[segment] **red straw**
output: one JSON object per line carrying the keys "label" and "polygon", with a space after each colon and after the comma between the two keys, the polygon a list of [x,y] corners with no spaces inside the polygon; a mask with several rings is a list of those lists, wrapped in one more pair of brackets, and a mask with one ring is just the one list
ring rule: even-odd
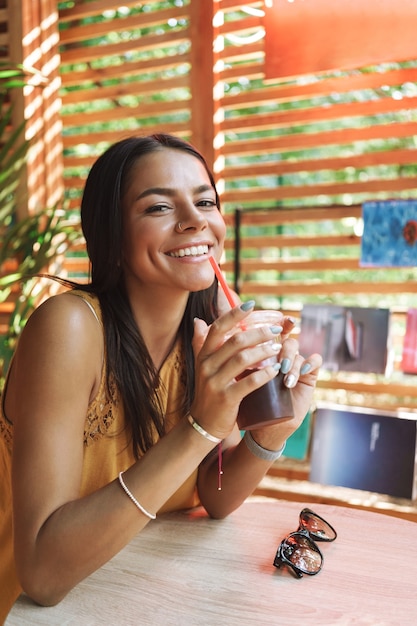
{"label": "red straw", "polygon": [[213,256],[209,256],[209,260],[212,266],[218,280],[221,286],[230,305],[233,309],[235,307],[235,303],[231,292],[216,261]]}

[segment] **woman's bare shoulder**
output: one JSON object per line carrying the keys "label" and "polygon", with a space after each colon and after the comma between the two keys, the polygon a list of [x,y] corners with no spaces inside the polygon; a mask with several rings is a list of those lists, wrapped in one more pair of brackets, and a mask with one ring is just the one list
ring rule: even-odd
{"label": "woman's bare shoulder", "polygon": [[88,305],[88,301],[81,297],[76,297],[72,291],[68,291],[57,295],[51,296],[39,305],[31,315],[27,324],[28,329],[34,326],[40,331],[44,325],[49,330],[55,327],[67,327],[76,326],[78,331],[82,331],[83,327],[88,333],[93,328],[97,326],[98,320],[96,315],[92,307]]}
{"label": "woman's bare shoulder", "polygon": [[[8,387],[10,392],[23,388],[30,389],[33,404],[39,398],[39,406],[44,406],[46,395],[50,399],[55,396],[75,405],[73,397],[77,395],[85,399],[85,403],[93,396],[100,382],[103,363],[104,346],[102,329],[92,312],[82,299],[65,293],[50,297],[40,305],[31,315],[20,337],[11,367]],[[8,409],[11,416],[17,415],[17,407],[12,403],[17,401],[17,394],[8,393]],[[61,408],[56,400],[56,406]]]}
{"label": "woman's bare shoulder", "polygon": [[52,296],[37,307],[30,317],[19,339],[16,355],[17,359],[23,357],[26,362],[31,361],[35,363],[47,358],[51,363],[57,358],[61,361],[70,359],[79,366],[82,361],[94,367],[102,364],[103,352],[103,333],[102,328],[93,312],[83,299],[66,292],[61,294]]}

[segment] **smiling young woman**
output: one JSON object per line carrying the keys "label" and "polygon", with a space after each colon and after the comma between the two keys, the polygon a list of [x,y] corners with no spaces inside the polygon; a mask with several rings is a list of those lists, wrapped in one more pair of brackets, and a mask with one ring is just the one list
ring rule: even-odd
{"label": "smiling young woman", "polygon": [[[288,336],[294,322],[282,316],[281,327],[262,327],[231,334],[254,307],[253,301],[230,308],[219,291],[209,256],[220,259],[226,230],[213,177],[200,153],[183,140],[167,135],[128,138],[110,147],[94,164],[85,185],[81,209],[82,224],[91,265],[91,279],[87,285],[68,284],[69,290],[44,302],[28,320],[9,370],[0,415],[0,495],[2,506],[0,521],[0,622],[22,589],[39,604],[56,604],[71,588],[113,556],[158,513],[203,505],[211,517],[224,517],[240,505],[260,481],[290,435],[300,425],[309,408],[322,358],[314,354],[306,360],[298,354],[296,341]],[[241,438],[236,422],[239,404],[245,396],[274,378],[284,359],[295,412],[293,420],[252,431],[249,439]],[[242,378],[241,372],[273,355],[277,362]],[[223,452],[222,489],[218,491],[218,463],[215,452],[219,445]],[[278,353],[273,341],[281,330],[282,347]]]}

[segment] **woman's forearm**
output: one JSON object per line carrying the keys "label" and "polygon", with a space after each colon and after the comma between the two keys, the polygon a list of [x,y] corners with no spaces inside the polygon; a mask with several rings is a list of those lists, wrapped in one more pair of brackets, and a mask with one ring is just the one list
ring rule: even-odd
{"label": "woman's forearm", "polygon": [[[75,585],[110,559],[131,540],[133,536],[143,529],[150,520],[130,500],[117,480],[86,497],[66,503],[53,512],[41,526],[35,537],[17,525],[15,553],[19,576],[23,587],[27,594],[40,604],[50,605],[59,602]],[[200,436],[184,420],[151,449],[133,466],[123,474],[124,482],[135,497],[149,512],[156,513],[192,473],[214,445]]]}
{"label": "woman's forearm", "polygon": [[[200,499],[210,516],[217,518],[223,518],[235,510],[253,492],[272,464],[272,460],[266,461],[254,455],[248,448],[243,438],[237,445],[226,449],[222,455],[222,461],[221,490],[218,489],[219,481],[219,461],[215,449],[200,467],[198,482]],[[277,450],[285,443],[284,439],[280,445],[276,444]]]}

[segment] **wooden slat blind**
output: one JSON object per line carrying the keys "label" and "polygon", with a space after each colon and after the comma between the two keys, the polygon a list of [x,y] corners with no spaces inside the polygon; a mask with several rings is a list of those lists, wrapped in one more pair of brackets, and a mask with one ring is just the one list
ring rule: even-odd
{"label": "wooden slat blind", "polygon": [[[115,0],[58,2],[61,88],[65,186],[71,209],[78,212],[81,192],[89,167],[108,144],[130,134],[166,131],[190,140],[205,153],[215,172],[230,233],[223,267],[231,284],[234,280],[235,257],[234,236],[234,213],[241,208],[241,250],[239,286],[243,297],[255,297],[260,306],[280,306],[299,317],[304,302],[327,302],[390,307],[398,320],[395,376],[399,377],[398,360],[406,308],[416,305],[416,268],[395,271],[359,267],[361,206],[365,200],[417,197],[417,58],[400,64],[393,63],[283,81],[264,80],[263,1],[240,2],[236,0],[126,1],[122,6]],[[327,389],[358,399],[360,381],[327,380]],[[392,394],[406,405],[412,404],[413,386],[406,379],[393,378]],[[65,262],[68,274],[85,277],[89,267],[80,249]],[[369,385],[384,399],[391,394],[383,380]],[[38,0],[43,7],[54,13],[47,0]]]}
{"label": "wooden slat blind", "polygon": [[[263,41],[238,47],[232,43],[238,36],[243,37],[263,27],[262,17],[237,16],[239,5],[235,2],[223,2],[228,18],[221,30],[226,42],[221,57],[225,67],[222,77],[227,86],[219,105],[225,110],[225,119],[221,126],[224,136],[223,156],[226,162],[221,174],[225,184],[223,199],[228,209],[238,205],[245,207],[255,206],[309,206],[339,203],[358,203],[370,198],[407,197],[415,195],[415,168],[417,157],[415,150],[417,77],[416,60],[411,60],[404,68],[394,64],[318,77],[306,77],[281,83],[263,81]],[[306,178],[306,172],[315,172],[315,176]],[[261,7],[261,3],[252,3],[253,7]]]}

